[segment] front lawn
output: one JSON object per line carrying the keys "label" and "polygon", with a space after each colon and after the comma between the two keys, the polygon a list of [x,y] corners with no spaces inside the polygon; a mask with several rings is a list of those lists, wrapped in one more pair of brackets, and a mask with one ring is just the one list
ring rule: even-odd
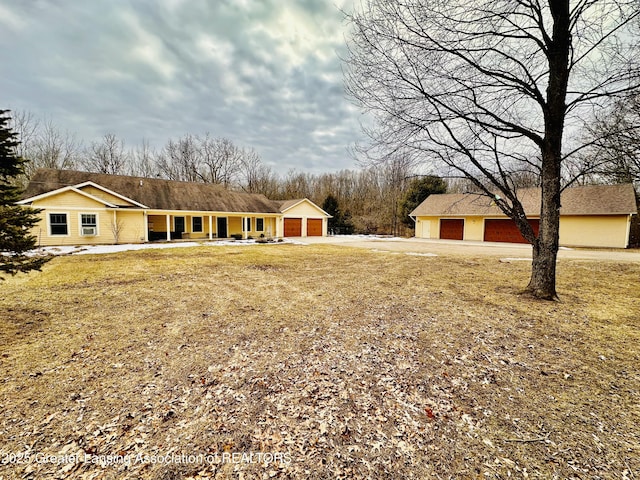
{"label": "front lawn", "polygon": [[375,252],[336,246],[260,245],[248,247],[198,247],[55,258],[42,272],[10,278],[0,284],[0,478],[149,478],[166,480],[176,478],[416,478],[632,478],[640,474],[640,264],[563,260],[559,261],[559,302],[538,302],[518,293],[529,277],[529,262],[502,263],[493,257],[448,256],[430,257]]}

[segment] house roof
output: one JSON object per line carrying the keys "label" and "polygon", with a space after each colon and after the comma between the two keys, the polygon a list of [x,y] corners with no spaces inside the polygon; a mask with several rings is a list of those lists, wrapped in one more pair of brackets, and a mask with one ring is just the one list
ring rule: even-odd
{"label": "house roof", "polygon": [[305,202],[311,205],[323,213],[328,219],[333,217],[313,202],[307,198],[303,198],[299,199],[283,200],[273,201],[278,207],[280,212],[284,213],[289,210],[302,203]]}
{"label": "house roof", "polygon": [[279,206],[262,195],[230,191],[219,185],[190,182],[183,182],[160,179],[104,174],[69,170],[39,169],[34,173],[28,186],[23,195],[24,200],[56,190],[91,182],[132,200],[151,209],[166,210],[179,210],[251,213],[279,213]]}
{"label": "house roof", "polygon": [[[561,195],[561,215],[605,215],[630,214],[638,212],[634,187],[630,184],[618,185],[595,185],[574,187],[565,189]],[[491,197],[478,194],[435,194],[430,196],[417,207],[410,215],[414,217],[421,216],[441,216],[445,215],[458,216],[466,215],[473,216],[504,216]],[[517,194],[528,216],[540,216],[541,190],[536,188],[518,190]]]}
{"label": "house roof", "polygon": [[303,201],[305,199],[292,199],[290,200],[283,200],[273,201],[278,205],[280,213],[281,212],[283,212],[289,209]]}

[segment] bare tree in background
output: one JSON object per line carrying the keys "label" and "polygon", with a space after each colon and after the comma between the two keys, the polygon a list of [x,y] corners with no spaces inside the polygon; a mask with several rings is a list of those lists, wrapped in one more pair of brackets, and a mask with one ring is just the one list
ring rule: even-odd
{"label": "bare tree in background", "polygon": [[40,123],[31,112],[25,111],[14,111],[12,117],[12,128],[20,140],[20,144],[16,148],[16,154],[20,157],[32,160],[29,158],[32,151],[32,145],[36,140]]}
{"label": "bare tree in background", "polygon": [[281,196],[285,199],[293,199],[310,198],[312,194],[312,188],[311,186],[313,179],[312,175],[292,169],[288,171],[288,172],[281,185]]}
{"label": "bare tree in background", "polygon": [[37,126],[37,133],[33,139],[28,145],[28,157],[31,161],[31,171],[40,168],[71,169],[75,168],[81,156],[81,144],[74,137],[67,132],[63,133],[49,120]]}
{"label": "bare tree in background", "polygon": [[231,140],[224,138],[213,138],[207,133],[200,141],[200,148],[202,159],[204,180],[210,183],[221,184],[227,187],[231,185],[236,181],[240,171],[244,154],[243,149],[234,144]]}
{"label": "bare tree in background", "polygon": [[188,134],[176,141],[170,139],[157,157],[157,168],[160,174],[166,178],[171,180],[186,181],[202,181],[202,175],[199,170],[200,164],[200,153],[197,144],[196,137]]}
{"label": "bare tree in background", "polygon": [[386,161],[383,166],[382,173],[385,177],[382,183],[386,187],[382,193],[383,200],[382,204],[386,206],[390,232],[394,236],[400,235],[402,229],[404,230],[402,219],[400,217],[400,201],[407,187],[413,167],[413,162],[411,158],[398,152],[396,156]]}
{"label": "bare tree in background", "polygon": [[587,127],[586,140],[590,145],[580,158],[579,166],[587,179],[595,182],[622,183],[633,183],[640,188],[640,94],[634,94],[617,100]]}
{"label": "bare tree in background", "polygon": [[129,157],[130,161],[128,170],[130,175],[142,177],[153,178],[157,176],[156,163],[156,154],[154,150],[150,145],[149,141],[143,138],[142,143],[129,152]]}
{"label": "bare tree in background", "polygon": [[83,166],[89,171],[114,175],[125,174],[128,160],[128,155],[124,147],[124,141],[118,139],[114,133],[109,133],[104,135],[101,142],[92,142],[83,159]]}
{"label": "bare tree in background", "polygon": [[241,182],[241,188],[248,193],[259,193],[268,197],[277,195],[277,178],[270,167],[264,164],[260,156],[253,148],[244,150],[241,160],[240,170]]}
{"label": "bare tree in background", "polygon": [[[638,2],[618,0],[409,0],[402,2],[367,0],[362,11],[349,16],[353,31],[346,63],[346,85],[353,100],[376,117],[378,127],[371,131],[374,142],[370,155],[379,148],[384,154],[406,148],[470,181],[485,195],[491,197],[506,215],[513,219],[525,238],[533,245],[532,274],[527,290],[539,298],[556,299],[556,261],[558,248],[560,200],[563,164],[570,155],[584,146],[566,141],[566,131],[579,127],[588,114],[599,108],[601,99],[638,90]],[[542,192],[539,235],[535,235],[518,197],[513,174],[524,171],[537,173]]]}

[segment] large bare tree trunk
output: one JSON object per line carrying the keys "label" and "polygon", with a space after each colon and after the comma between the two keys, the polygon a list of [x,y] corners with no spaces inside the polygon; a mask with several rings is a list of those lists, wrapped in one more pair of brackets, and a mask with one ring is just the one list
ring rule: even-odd
{"label": "large bare tree trunk", "polygon": [[542,152],[541,181],[542,191],[539,235],[533,245],[533,257],[531,278],[527,290],[537,298],[553,300],[557,299],[556,286],[556,268],[559,243],[559,232],[562,152],[562,141],[566,111],[566,98],[569,75],[569,54],[571,47],[569,0],[549,0],[551,14],[554,20],[552,37],[546,54],[549,62],[549,82],[546,94],[546,102],[543,108],[545,120],[545,134],[541,147]]}
{"label": "large bare tree trunk", "polygon": [[552,164],[547,168],[548,172],[542,171],[542,192],[539,237],[533,242],[533,256],[531,278],[527,290],[534,296],[541,299],[553,300],[557,299],[556,286],[556,271],[557,255],[559,244],[560,192],[560,175],[551,172],[559,168],[559,161],[556,165]]}

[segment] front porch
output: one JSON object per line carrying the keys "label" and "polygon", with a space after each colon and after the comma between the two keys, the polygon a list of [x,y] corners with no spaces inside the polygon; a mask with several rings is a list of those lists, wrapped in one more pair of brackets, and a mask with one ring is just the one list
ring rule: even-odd
{"label": "front porch", "polygon": [[245,239],[252,237],[276,237],[276,218],[267,216],[253,216],[221,213],[211,214],[196,212],[185,212],[157,213],[147,213],[147,241],[165,241],[189,239],[198,240],[209,240],[239,237]]}

